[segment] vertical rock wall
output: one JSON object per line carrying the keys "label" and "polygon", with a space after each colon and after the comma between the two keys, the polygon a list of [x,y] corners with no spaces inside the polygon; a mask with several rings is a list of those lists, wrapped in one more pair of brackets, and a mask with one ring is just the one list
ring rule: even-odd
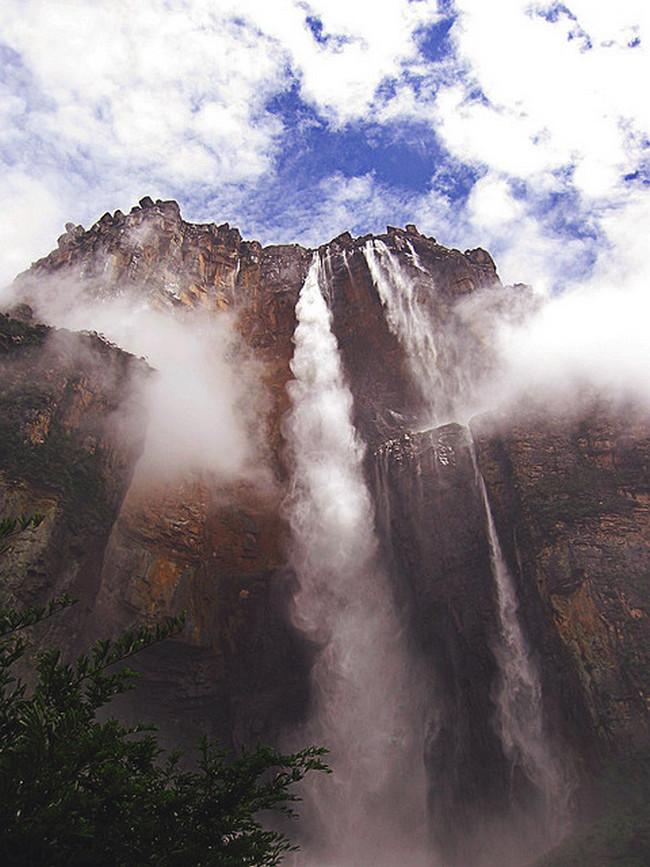
{"label": "vertical rock wall", "polygon": [[615,408],[591,402],[577,418],[554,418],[530,412],[515,424],[496,418],[477,419],[473,425],[479,462],[484,475],[505,551],[516,576],[554,712],[553,723],[584,750],[588,743],[602,755],[627,753],[647,744],[650,733],[648,710],[650,535],[648,496],[650,489],[650,429],[647,420],[631,407]]}
{"label": "vertical rock wall", "polygon": [[424,758],[428,773],[430,809],[434,838],[452,864],[479,857],[481,832],[498,814],[507,812],[509,794],[507,766],[494,724],[495,710],[492,691],[498,672],[493,652],[497,637],[497,616],[483,506],[472,459],[468,429],[452,424],[428,432],[406,434],[379,447],[375,453],[378,507],[383,539],[391,558],[394,589],[410,637],[413,655],[425,663],[433,699],[433,712],[429,720]]}
{"label": "vertical rock wall", "polygon": [[145,419],[135,397],[135,385],[148,374],[145,365],[97,338],[32,325],[19,319],[0,316],[0,515],[5,516],[40,513],[46,518],[41,525],[20,538],[0,563],[2,605],[40,605],[65,592],[80,600],[77,606],[48,625],[50,635],[57,633],[59,623],[65,621],[64,644],[74,644],[94,603],[108,536],[129,486],[143,444]]}

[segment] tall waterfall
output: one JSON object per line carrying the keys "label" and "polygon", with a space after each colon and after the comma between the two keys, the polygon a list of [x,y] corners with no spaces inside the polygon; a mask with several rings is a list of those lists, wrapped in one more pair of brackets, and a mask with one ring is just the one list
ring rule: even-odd
{"label": "tall waterfall", "polygon": [[316,253],[296,306],[295,349],[291,367],[295,379],[289,385],[291,408],[285,423],[293,474],[291,491],[285,504],[292,535],[293,563],[300,585],[295,597],[295,622],[320,648],[312,673],[313,699],[310,719],[300,738],[329,747],[333,775],[306,782],[305,806],[315,843],[309,844],[306,863],[314,867],[361,867],[367,865],[424,864],[425,784],[422,762],[422,698],[406,655],[386,576],[379,562],[373,508],[362,470],[364,448],[351,422],[352,398],[344,379],[336,340],[331,330],[331,316],[323,296],[321,259]]}
{"label": "tall waterfall", "polygon": [[404,255],[411,265],[405,268],[383,241],[379,238],[369,240],[364,246],[363,251],[372,279],[385,310],[387,324],[404,348],[413,380],[422,397],[421,427],[429,427],[447,422],[467,420],[481,404],[480,379],[477,375],[477,361],[485,350],[478,335],[472,331],[452,303],[438,294],[433,278],[423,265],[413,244],[407,240]]}
{"label": "tall waterfall", "polygon": [[[515,586],[502,554],[484,483],[473,455],[477,481],[483,498],[489,539],[491,564],[497,594],[500,642],[494,649],[499,672],[495,693],[496,711],[495,723],[504,753],[513,767],[519,767],[542,796],[546,804],[546,818],[559,824],[571,793],[570,774],[565,771],[550,746],[544,732],[541,686],[538,672],[531,658],[518,620]],[[440,349],[436,349],[432,332],[432,323],[417,300],[417,285],[381,240],[372,240],[365,245],[364,252],[370,272],[385,309],[389,326],[404,348],[414,377],[431,413],[431,419],[441,420],[437,407],[445,406],[449,385],[440,369]],[[423,270],[415,252],[411,247],[410,256],[418,272]],[[378,507],[385,510],[389,508],[387,503]]]}
{"label": "tall waterfall", "polygon": [[547,818],[555,827],[548,831],[556,834],[562,831],[573,786],[570,769],[563,766],[549,743],[543,728],[542,692],[538,669],[531,657],[519,622],[515,583],[502,552],[487,493],[485,482],[474,457],[476,474],[485,509],[490,549],[490,556],[498,603],[500,640],[495,650],[499,667],[499,677],[495,694],[497,709],[496,721],[504,751],[513,768],[519,767],[542,795],[545,803]]}

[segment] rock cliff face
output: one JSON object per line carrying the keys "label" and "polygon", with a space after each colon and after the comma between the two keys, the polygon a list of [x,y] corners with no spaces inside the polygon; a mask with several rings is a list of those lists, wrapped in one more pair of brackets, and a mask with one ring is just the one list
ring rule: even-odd
{"label": "rock cliff face", "polygon": [[20,539],[9,557],[0,563],[3,604],[41,604],[53,596],[68,592],[81,602],[68,618],[73,632],[66,641],[75,641],[74,632],[82,630],[97,591],[107,540],[132,477],[143,444],[145,419],[135,397],[135,383],[148,374],[145,365],[95,336],[74,334],[2,316],[0,320],[0,511],[5,515],[41,513],[45,519],[40,527]]}
{"label": "rock cliff face", "polygon": [[493,813],[505,808],[509,795],[507,763],[493,723],[493,700],[491,694],[498,673],[494,653],[498,623],[483,505],[472,458],[472,445],[467,429],[453,423],[428,432],[405,434],[380,446],[376,453],[377,501],[383,504],[382,536],[391,556],[394,585],[412,641],[414,655],[425,663],[438,711],[429,724],[425,744],[425,763],[428,771],[430,809],[436,823],[436,836],[451,854],[461,849],[470,860],[477,856],[474,844],[465,848],[457,832],[459,827],[475,830]]}
{"label": "rock cliff face", "polygon": [[129,491],[117,521],[106,523],[111,535],[104,556],[95,566],[98,589],[87,627],[92,636],[116,631],[137,620],[154,620],[182,609],[188,611],[188,626],[171,651],[164,645],[141,655],[145,676],[132,713],[156,717],[173,735],[194,742],[197,732],[207,729],[231,744],[277,738],[278,731],[301,716],[306,702],[307,652],[298,636],[286,627],[285,529],[280,512],[283,478],[281,420],[289,404],[285,386],[290,377],[295,304],[311,258],[310,252],[296,246],[263,248],[256,242],[242,241],[238,231],[225,225],[196,226],[182,221],[176,202],[153,202],[146,198],[128,214],[106,215],[88,231],[69,225],[57,249],[18,279],[19,294],[39,312],[47,285],[92,299],[137,298],[173,315],[187,310],[236,311],[239,334],[261,366],[267,406],[266,423],[270,468],[277,480],[258,488],[246,482],[226,483],[204,476],[167,483],[137,482]]}
{"label": "rock cliff face", "polygon": [[591,401],[577,418],[555,418],[532,411],[517,424],[496,418],[477,419],[473,426],[480,464],[489,489],[496,520],[529,617],[531,641],[538,651],[550,694],[554,683],[561,692],[556,698],[557,719],[571,725],[573,742],[589,732],[602,751],[631,752],[648,744],[648,615],[650,599],[650,526],[648,504],[650,457],[649,420],[632,406],[614,408]]}
{"label": "rock cliff face", "polygon": [[[89,230],[69,225],[56,250],[16,280],[14,291],[22,305],[0,321],[0,511],[44,512],[47,521],[2,563],[2,602],[34,602],[68,589],[83,601],[59,638],[70,645],[186,608],[188,623],[183,635],[142,655],[144,678],[130,712],[156,718],[175,738],[204,729],[233,744],[279,739],[305,719],[310,707],[309,671],[316,651],[291,623],[290,604],[296,578],[289,567],[290,536],[283,505],[291,491],[292,471],[284,444],[283,418],[288,410],[296,303],[314,252],[295,245],[262,247],[226,224],[196,226],[183,221],[176,203],[144,199],[128,214],[107,214]],[[449,421],[492,367],[491,326],[497,317],[524,315],[527,287],[503,287],[485,250],[451,251],[409,226],[357,239],[345,234],[319,249],[334,333],[353,400],[353,420],[366,448],[366,476],[375,501],[377,534],[390,569],[395,600],[414,660],[428,673],[435,712],[426,723],[425,758],[434,838],[451,863],[480,863],[481,830],[506,817],[515,799],[525,806],[534,786],[515,767],[496,725],[501,631],[481,473],[517,594],[518,618],[540,679],[542,728],[553,732],[567,762],[585,777],[597,761],[648,745],[650,424],[637,409],[617,410],[595,400],[570,417],[550,418],[530,409],[507,421],[495,415],[476,418],[469,429]],[[208,470],[165,481],[133,472],[144,443],[144,418],[136,383],[150,375],[144,365],[97,337],[59,332],[24,320],[53,318],[67,298],[146,303],[172,318],[190,311],[232,316],[242,351],[258,365],[263,449],[261,474],[225,479]],[[395,319],[426,324],[436,338],[430,364],[421,365]]]}

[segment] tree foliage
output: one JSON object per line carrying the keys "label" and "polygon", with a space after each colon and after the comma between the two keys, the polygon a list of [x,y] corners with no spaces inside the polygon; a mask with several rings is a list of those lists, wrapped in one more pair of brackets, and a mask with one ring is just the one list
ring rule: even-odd
{"label": "tree foliage", "polygon": [[[183,617],[172,618],[152,630],[141,628],[125,633],[115,641],[97,641],[88,654],[66,663],[57,649],[37,653],[33,683],[29,687],[15,672],[16,663],[24,663],[27,646],[25,630],[73,603],[65,596],[43,608],[0,611],[0,863],[4,865],[52,865],[108,865],[155,865],[159,867],[277,865],[293,846],[282,833],[264,828],[259,814],[270,810],[291,815],[297,797],[292,788],[310,770],[327,770],[322,760],[323,750],[312,747],[288,756],[267,746],[245,751],[235,758],[207,739],[202,740],[195,770],[182,769],[179,752],[164,756],[152,726],[125,727],[114,717],[102,722],[96,715],[113,697],[133,687],[136,674],[127,667],[115,667],[145,647],[169,637],[182,628]],[[0,548],[14,536],[37,524],[39,518],[0,522]]]}

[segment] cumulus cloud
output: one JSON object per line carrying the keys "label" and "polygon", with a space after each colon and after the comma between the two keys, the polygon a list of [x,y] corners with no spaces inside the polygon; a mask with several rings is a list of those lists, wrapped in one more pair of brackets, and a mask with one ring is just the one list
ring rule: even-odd
{"label": "cumulus cloud", "polygon": [[[137,5],[125,17],[110,3],[51,3],[41,0],[10,4],[2,36],[30,75],[41,101],[29,106],[29,132],[47,139],[64,157],[88,149],[100,165],[117,161],[123,170],[132,159],[135,169],[157,175],[169,173],[177,183],[193,183],[199,178],[235,182],[242,178],[257,177],[268,169],[268,151],[277,127],[272,117],[264,112],[264,101],[282,75],[282,59],[276,46],[228,15],[211,12],[208,4],[197,2],[175,6],[159,1]],[[240,160],[227,162],[236,139]],[[227,178],[222,170],[226,158]]]}
{"label": "cumulus cloud", "polygon": [[[334,126],[367,116],[378,86],[417,58],[413,33],[436,14],[434,0],[399,0],[378,15],[369,0],[353,4],[332,0],[297,2],[293,0],[187,0],[179,5],[157,0],[135,5],[126,16],[110,0],[58,0],[7,0],[2,15],[3,84],[0,88],[0,134],[5,166],[25,177],[26,201],[37,211],[41,199],[28,193],[40,184],[57,205],[60,226],[68,219],[88,224],[105,210],[122,209],[145,193],[181,199],[190,218],[205,218],[202,202],[232,211],[208,216],[239,222],[246,217],[246,201],[273,180],[276,155],[288,130],[271,102],[295,87],[325,120]],[[1,279],[7,280],[18,260],[26,265],[42,248],[26,234],[15,246],[15,256],[5,261]],[[12,223],[11,208],[1,216]]]}
{"label": "cumulus cloud", "polygon": [[503,366],[491,397],[497,403],[517,402],[523,397],[542,402],[547,408],[563,412],[579,408],[581,397],[591,398],[594,393],[615,401],[633,400],[650,410],[650,352],[646,325],[650,311],[650,301],[646,286],[629,285],[624,287],[581,287],[547,301],[525,325],[502,327],[498,334],[497,346]]}
{"label": "cumulus cloud", "polygon": [[[457,0],[460,16],[454,30],[459,58],[467,65],[469,84],[481,89],[473,99],[467,88],[447,87],[438,96],[442,131],[453,148],[463,148],[468,159],[475,159],[517,175],[534,174],[564,165],[575,165],[578,175],[574,182],[586,198],[595,198],[609,191],[621,173],[634,166],[636,158],[633,129],[650,127],[649,109],[637,86],[647,72],[647,52],[643,42],[631,47],[632,42],[619,39],[625,18],[609,4],[570,3],[568,7],[545,3],[531,4],[522,0],[507,0],[496,17],[486,4],[470,0]],[[628,10],[629,21],[650,38],[648,15],[636,4],[619,4]],[[598,38],[589,37],[591,27]]]}
{"label": "cumulus cloud", "polygon": [[[463,161],[479,164],[494,177],[514,179],[527,185],[526,217],[539,221],[541,244],[572,234],[564,227],[554,227],[540,218],[540,203],[546,198],[567,192],[575,194],[572,205],[576,222],[591,220],[606,234],[611,226],[612,207],[621,215],[630,192],[630,178],[646,158],[650,111],[638,83],[647,77],[650,18],[646,7],[634,1],[620,4],[575,2],[564,4],[506,0],[496,17],[488,5],[472,0],[456,0],[459,16],[452,30],[461,78],[452,84],[444,84],[437,90],[434,113],[438,131],[449,149]],[[548,270],[558,284],[562,275],[550,263]]]}
{"label": "cumulus cloud", "polygon": [[306,12],[318,37],[302,22],[293,29],[290,40],[285,26],[288,16],[278,15],[272,4],[264,5],[268,12],[263,18],[265,24],[289,50],[296,73],[300,80],[303,97],[314,104],[321,114],[337,124],[366,117],[375,100],[377,89],[383,80],[399,78],[403,68],[417,61],[417,46],[413,37],[420,27],[438,19],[436,0],[421,0],[411,3],[400,0],[384,6],[379,14],[374,0],[358,0],[354,4],[343,0],[312,0],[297,6]]}

